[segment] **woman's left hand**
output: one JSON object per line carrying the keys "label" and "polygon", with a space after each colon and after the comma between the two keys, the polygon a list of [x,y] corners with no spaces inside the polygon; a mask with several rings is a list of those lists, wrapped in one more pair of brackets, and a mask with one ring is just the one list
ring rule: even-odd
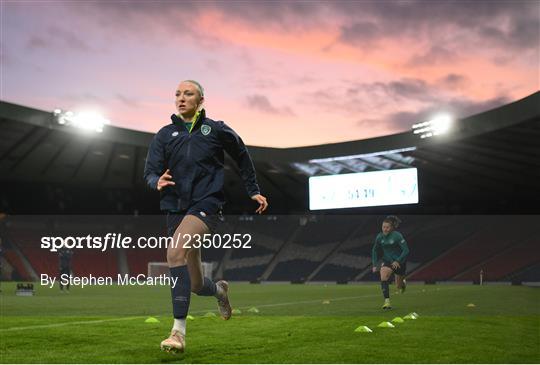
{"label": "woman's left hand", "polygon": [[260,194],[257,194],[251,197],[251,199],[255,201],[259,204],[259,206],[255,212],[259,214],[261,214],[267,209],[268,205],[266,197]]}
{"label": "woman's left hand", "polygon": [[400,267],[400,263],[398,261],[394,261],[391,265],[393,269],[399,269]]}

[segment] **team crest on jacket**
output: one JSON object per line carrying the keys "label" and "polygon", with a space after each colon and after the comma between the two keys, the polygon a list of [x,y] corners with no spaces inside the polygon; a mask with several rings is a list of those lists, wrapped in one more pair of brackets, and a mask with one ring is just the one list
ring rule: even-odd
{"label": "team crest on jacket", "polygon": [[202,124],[201,129],[202,134],[206,136],[207,135],[211,132],[211,127],[208,125],[203,125]]}

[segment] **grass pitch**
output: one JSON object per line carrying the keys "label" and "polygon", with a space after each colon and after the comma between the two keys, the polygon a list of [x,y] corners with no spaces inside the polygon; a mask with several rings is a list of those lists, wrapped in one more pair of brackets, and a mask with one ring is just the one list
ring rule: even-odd
{"label": "grass pitch", "polygon": [[[0,362],[5,363],[536,363],[540,362],[540,288],[491,285],[484,286],[460,285],[410,285],[404,295],[392,294],[393,311],[381,311],[382,300],[379,285],[308,285],[268,284],[256,285],[231,283],[230,296],[233,307],[243,311],[229,321],[201,316],[210,311],[217,312],[215,299],[192,296],[191,314],[196,318],[188,321],[185,354],[173,355],[159,351],[159,342],[169,334],[172,325],[169,287],[97,287],[75,288],[68,294],[37,285],[36,297],[15,297],[15,283],[2,283],[0,325]],[[393,329],[377,328],[377,324],[416,311],[421,318],[396,325]],[[373,329],[373,333],[355,333],[353,329],[363,324]],[[148,316],[159,318],[159,323],[144,323]],[[261,311],[255,315],[246,311],[255,306]],[[466,307],[473,302],[475,307]]]}

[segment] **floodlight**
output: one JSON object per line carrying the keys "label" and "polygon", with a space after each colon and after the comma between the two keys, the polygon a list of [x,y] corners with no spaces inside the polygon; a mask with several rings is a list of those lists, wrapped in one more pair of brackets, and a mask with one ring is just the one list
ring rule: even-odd
{"label": "floodlight", "polygon": [[431,122],[433,127],[433,131],[434,135],[445,133],[450,129],[452,123],[452,119],[449,115],[445,114],[441,114],[432,119]]}
{"label": "floodlight", "polygon": [[447,133],[451,128],[453,122],[453,118],[447,114],[439,114],[432,119],[428,121],[415,124],[412,127],[414,134],[420,135],[420,138],[426,138]]}
{"label": "floodlight", "polygon": [[99,114],[95,112],[89,111],[85,111],[77,113],[70,111],[64,111],[60,109],[55,109],[52,114],[54,115],[58,124],[63,125],[70,126],[86,131],[92,131],[100,133],[103,132],[104,125],[110,124],[110,121],[105,118]]}

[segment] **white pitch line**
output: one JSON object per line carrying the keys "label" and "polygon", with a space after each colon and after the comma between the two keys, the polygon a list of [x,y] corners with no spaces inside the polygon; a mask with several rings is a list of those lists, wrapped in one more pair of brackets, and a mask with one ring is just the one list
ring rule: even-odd
{"label": "white pitch line", "polygon": [[[4,329],[0,329],[0,332],[23,330],[27,330],[47,328],[54,328],[72,325],[77,325],[96,324],[117,321],[122,321],[146,318],[149,316],[135,316],[133,317],[128,317],[104,319],[99,320],[81,321],[57,323],[53,324],[39,325],[19,327],[13,327]],[[305,304],[318,303],[324,300],[337,301],[358,299],[372,297],[378,297],[380,294],[367,295],[335,298],[333,299],[323,298],[315,300],[279,303],[263,304],[255,306],[257,307],[274,307],[292,305]],[[189,312],[193,314],[211,312],[217,311],[214,309],[208,309]],[[419,291],[409,292],[408,294],[422,293]],[[247,309],[254,306],[245,306],[240,308]],[[439,289],[442,290],[449,290],[454,288]]]}
{"label": "white pitch line", "polygon": [[[262,304],[255,307],[272,307],[292,305],[303,304],[319,303],[324,300],[336,301],[356,299],[372,297],[377,297],[381,295],[379,294],[372,294],[374,295],[369,294],[371,295],[366,295],[350,297],[342,297],[333,299],[323,298],[315,300],[290,302],[280,303]],[[246,306],[244,307],[239,307],[242,308],[250,308],[254,306]]]}
{"label": "white pitch line", "polygon": [[[292,305],[300,304],[304,304],[319,303],[324,300],[329,300],[330,302],[335,301],[348,300],[365,298],[374,297],[378,297],[382,294],[373,294],[357,296],[347,297],[341,297],[333,299],[331,298],[322,298],[317,300],[301,301],[293,302],[279,303],[263,304],[255,307],[272,307]],[[426,290],[426,292],[431,292],[435,291],[455,289],[456,288],[443,288],[445,289],[436,288],[440,290]],[[407,294],[411,294],[424,293],[419,291],[412,291],[408,290]],[[238,307],[241,308],[250,308],[254,306],[246,306],[244,307]]]}

